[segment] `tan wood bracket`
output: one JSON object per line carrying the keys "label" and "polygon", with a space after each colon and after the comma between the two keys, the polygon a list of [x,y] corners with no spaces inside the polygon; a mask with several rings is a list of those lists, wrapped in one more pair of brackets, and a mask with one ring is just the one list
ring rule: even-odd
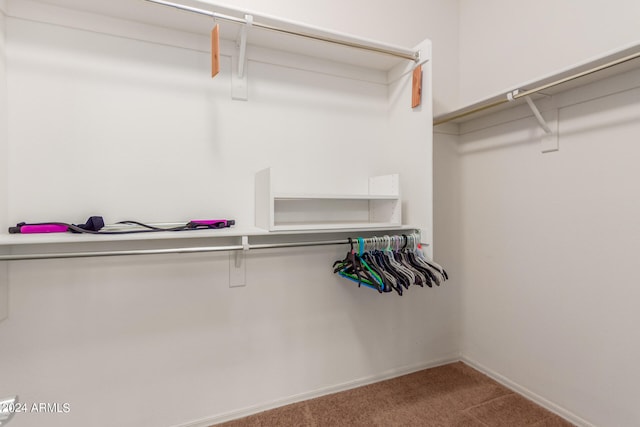
{"label": "tan wood bracket", "polygon": [[219,73],[220,69],[220,60],[219,37],[219,26],[217,23],[211,31],[211,77],[213,78]]}
{"label": "tan wood bracket", "polygon": [[422,65],[418,65],[413,71],[412,96],[412,103],[411,105],[413,109],[421,105],[422,91]]}

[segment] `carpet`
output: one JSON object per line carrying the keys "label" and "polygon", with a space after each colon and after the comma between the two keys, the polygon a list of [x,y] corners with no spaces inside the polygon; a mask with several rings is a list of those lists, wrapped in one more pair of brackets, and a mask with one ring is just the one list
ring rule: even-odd
{"label": "carpet", "polygon": [[371,426],[482,427],[568,427],[573,425],[461,362],[450,364],[421,371],[354,389],[296,403],[217,425],[217,427],[266,427],[279,426],[314,427],[337,426]]}

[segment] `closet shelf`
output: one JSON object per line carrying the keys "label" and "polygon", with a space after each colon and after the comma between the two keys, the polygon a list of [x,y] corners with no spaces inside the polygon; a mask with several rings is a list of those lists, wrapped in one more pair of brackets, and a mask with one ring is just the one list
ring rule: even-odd
{"label": "closet shelf", "polygon": [[147,233],[116,235],[106,235],[58,233],[30,234],[26,235],[16,234],[0,234],[0,248],[15,247],[49,244],[75,244],[109,242],[136,242],[169,240],[170,241],[188,241],[209,239],[233,238],[267,236],[287,236],[296,235],[309,236],[335,233],[337,229],[341,233],[353,233],[355,237],[358,233],[375,232],[388,230],[393,232],[403,230],[417,230],[417,227],[409,225],[390,226],[382,224],[344,224],[341,228],[328,226],[322,229],[297,229],[270,231],[255,227],[211,230],[200,230],[177,232],[169,232]]}
{"label": "closet shelf", "polygon": [[331,60],[385,70],[389,69],[401,62],[418,62],[420,58],[420,51],[397,46],[301,23],[253,12],[230,8],[208,0],[145,0],[148,4],[148,14],[157,13],[162,8],[172,8],[175,15],[177,11],[198,15],[210,22],[212,18],[220,27],[220,38],[237,42],[240,33],[246,29],[248,44],[291,52],[308,56],[314,56]]}
{"label": "closet shelf", "polygon": [[232,228],[212,230],[195,230],[191,231],[146,233],[111,235],[106,235],[63,233],[24,234],[6,234],[0,235],[0,246],[15,246],[47,244],[85,243],[104,242],[145,241],[168,240],[182,240],[205,239],[225,237],[236,237],[246,235],[257,235],[267,233],[263,230],[255,228],[249,228],[238,229]]}
{"label": "closet shelf", "polygon": [[[228,47],[235,48],[241,37],[241,28],[247,27],[247,45],[254,46],[365,68],[378,72],[386,72],[404,64],[411,66],[429,60],[430,52],[422,52],[418,49],[403,47],[264,14],[235,8],[208,0],[173,0],[169,2],[181,5],[191,9],[209,12],[230,17],[238,22],[231,22],[198,13],[147,1],[115,0],[45,0],[8,0],[8,16],[13,16],[91,30],[91,21],[106,17],[124,20],[130,23],[150,25],[168,30],[164,37],[174,36],[178,45],[183,38],[176,30],[187,35],[196,35],[208,38],[215,23],[219,24],[219,34],[221,41],[226,41]],[[65,9],[92,15],[69,20],[61,11]],[[242,23],[249,14],[257,24],[248,26]],[[125,34],[133,37],[140,32],[133,29],[131,34]],[[122,24],[119,31],[126,31]],[[101,23],[95,30],[100,32]]]}
{"label": "closet shelf", "polygon": [[[29,260],[100,257],[143,255],[208,253],[213,252],[239,252],[258,249],[305,247],[348,244],[349,238],[368,237],[375,235],[419,232],[419,228],[407,226],[380,228],[367,228],[332,230],[272,232],[257,229],[213,230],[125,235],[84,235],[72,234],[40,235],[0,235],[0,262]],[[57,247],[61,244],[70,249],[61,250]],[[230,266],[235,262],[230,257]],[[184,245],[185,240],[190,244]]]}
{"label": "closet shelf", "polygon": [[524,83],[502,93],[487,98],[444,114],[434,117],[434,127],[450,122],[460,124],[479,118],[483,116],[524,104],[526,96],[550,96],[609,77],[629,71],[640,68],[640,41],[597,57],[535,80]]}
{"label": "closet shelf", "polygon": [[350,200],[395,200],[399,199],[399,195],[382,195],[360,194],[324,194],[284,193],[274,193],[273,198],[277,200]]}
{"label": "closet shelf", "polygon": [[345,230],[349,229],[355,231],[389,229],[395,229],[389,226],[389,223],[378,223],[364,222],[360,223],[338,222],[334,223],[326,222],[321,222],[315,223],[311,222],[289,223],[284,222],[273,227],[272,230],[276,232],[281,231],[312,231],[317,229],[328,230]]}

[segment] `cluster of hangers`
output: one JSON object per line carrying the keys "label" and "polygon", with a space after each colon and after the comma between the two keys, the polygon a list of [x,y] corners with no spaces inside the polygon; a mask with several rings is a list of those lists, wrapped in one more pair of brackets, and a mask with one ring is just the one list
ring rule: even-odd
{"label": "cluster of hangers", "polygon": [[449,278],[446,271],[436,263],[428,259],[421,250],[420,237],[418,233],[407,235],[349,239],[351,247],[345,259],[337,261],[333,264],[334,272],[347,279],[381,292],[391,292],[395,291],[400,295],[412,285],[433,287],[433,283],[439,286]]}

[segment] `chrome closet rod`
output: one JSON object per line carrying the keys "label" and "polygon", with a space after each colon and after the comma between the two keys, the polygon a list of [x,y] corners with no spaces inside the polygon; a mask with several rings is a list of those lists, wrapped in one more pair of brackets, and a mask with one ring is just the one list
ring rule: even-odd
{"label": "chrome closet rod", "polygon": [[[308,33],[299,32],[285,29],[253,21],[252,26],[268,30],[302,37],[331,43],[366,50],[398,57],[409,60],[415,61],[419,60],[419,52],[408,53],[403,51],[373,46],[331,38],[329,37],[319,36]],[[208,16],[221,20],[235,23],[244,24],[248,23],[245,19],[217,13],[206,10],[162,0],[145,0],[145,1],[162,5],[190,12]]]}
{"label": "chrome closet rod", "polygon": [[[577,73],[537,87],[529,90],[524,90],[511,96],[514,100],[525,97],[576,79],[628,62],[635,59],[640,58],[640,52],[637,52],[615,60],[614,60],[588,70]],[[435,117],[433,124],[435,126],[442,124],[461,118],[492,108],[496,106],[510,102],[506,93],[503,98],[483,104],[471,110],[449,116],[447,115],[441,116],[441,118]]]}
{"label": "chrome closet rod", "polygon": [[181,248],[155,249],[128,250],[116,251],[69,252],[33,254],[0,255],[0,261],[12,261],[33,260],[56,259],[78,258],[119,256],[132,255],[155,255],[160,254],[189,253],[198,253],[224,251],[242,250],[244,246],[238,245],[232,246],[201,247]]}

